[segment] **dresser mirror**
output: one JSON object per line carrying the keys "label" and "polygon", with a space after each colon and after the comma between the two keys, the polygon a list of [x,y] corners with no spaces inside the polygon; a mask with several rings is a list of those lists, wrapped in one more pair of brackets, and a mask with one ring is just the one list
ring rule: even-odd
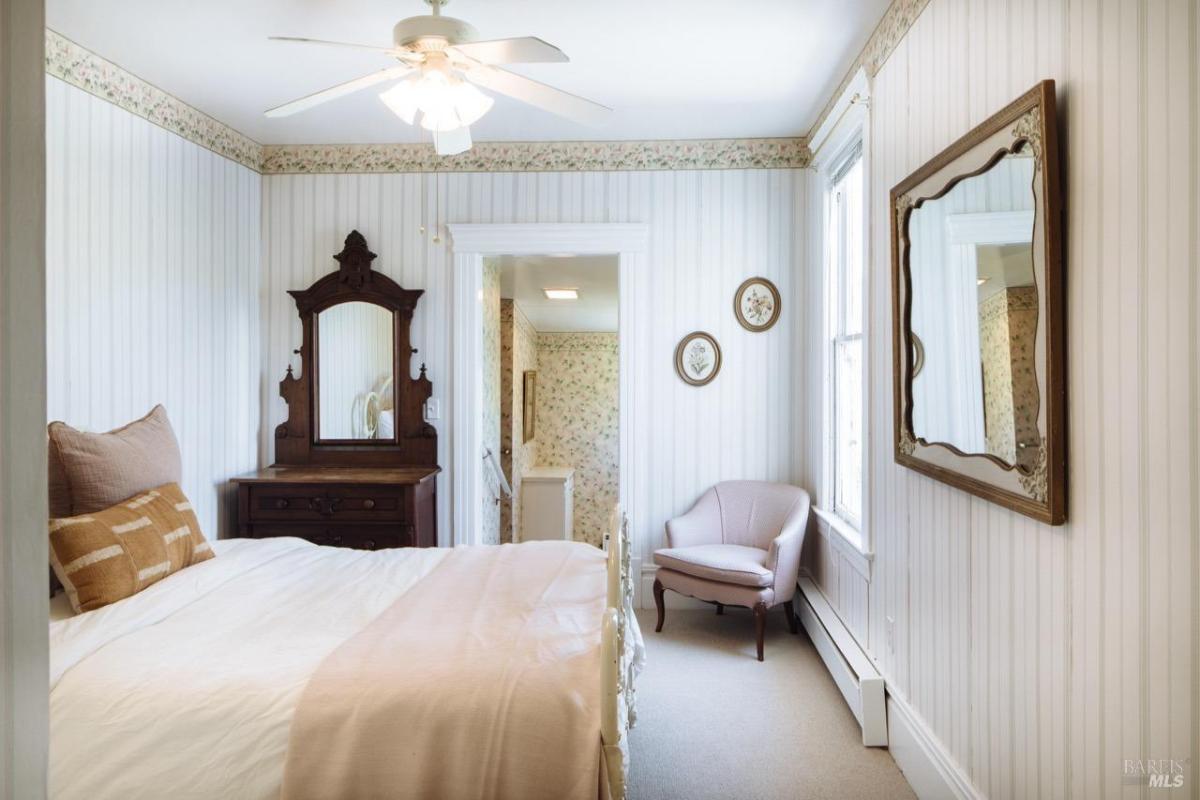
{"label": "dresser mirror", "polygon": [[1053,81],[1043,82],[961,139],[896,187],[892,193],[896,460],[901,464],[1051,524],[1065,521],[1064,343],[1059,185]]}
{"label": "dresser mirror", "polygon": [[330,306],[316,315],[317,346],[315,354],[317,390],[317,423],[320,441],[352,440],[356,441],[395,440],[393,383],[394,351],[394,313],[377,304],[361,301],[350,301]]}
{"label": "dresser mirror", "polygon": [[280,385],[280,393],[288,405],[288,420],[276,428],[276,465],[401,466],[434,466],[438,462],[436,430],[424,420],[424,407],[433,390],[422,362],[415,378],[412,371],[418,354],[410,345],[410,325],[422,291],[405,289],[372,267],[376,257],[358,231],[348,234],[342,251],[332,257],[340,266],[304,290],[292,290],[302,328],[299,375],[290,367]]}

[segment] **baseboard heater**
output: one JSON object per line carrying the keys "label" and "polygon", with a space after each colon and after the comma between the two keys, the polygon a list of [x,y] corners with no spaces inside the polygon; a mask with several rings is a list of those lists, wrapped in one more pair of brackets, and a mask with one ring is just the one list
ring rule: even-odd
{"label": "baseboard heater", "polygon": [[801,593],[796,604],[798,616],[862,729],[864,746],[888,746],[886,713],[885,682],[868,657],[847,629],[811,578],[802,575],[798,582]]}

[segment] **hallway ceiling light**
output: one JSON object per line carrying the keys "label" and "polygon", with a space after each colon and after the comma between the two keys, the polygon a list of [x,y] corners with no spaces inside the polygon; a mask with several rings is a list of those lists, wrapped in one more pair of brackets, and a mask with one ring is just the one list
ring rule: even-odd
{"label": "hallway ceiling light", "polygon": [[578,299],[578,290],[574,288],[544,288],[543,291],[548,300],[574,300]]}

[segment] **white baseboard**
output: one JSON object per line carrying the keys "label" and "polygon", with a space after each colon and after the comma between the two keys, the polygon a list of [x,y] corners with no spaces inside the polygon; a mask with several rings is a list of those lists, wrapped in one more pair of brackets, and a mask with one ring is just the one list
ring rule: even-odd
{"label": "white baseboard", "polygon": [[888,730],[885,700],[885,682],[875,665],[842,622],[814,582],[805,574],[798,579],[798,590],[795,600],[797,614],[815,647],[862,729],[863,746],[883,747],[888,745]]}
{"label": "white baseboard", "polygon": [[887,717],[889,737],[889,751],[910,785],[921,800],[982,800],[983,796],[973,785],[962,769],[906,702],[892,694],[887,695]]}
{"label": "white baseboard", "polygon": [[[695,610],[712,609],[713,605],[672,591],[666,591],[664,595],[664,605],[666,609]],[[639,607],[649,609],[655,609],[655,604],[653,594],[653,587],[657,566],[650,564],[641,568],[641,600]]]}

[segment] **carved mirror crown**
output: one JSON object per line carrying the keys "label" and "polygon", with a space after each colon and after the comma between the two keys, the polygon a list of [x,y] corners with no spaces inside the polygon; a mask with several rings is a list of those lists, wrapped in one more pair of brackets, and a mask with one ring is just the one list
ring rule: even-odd
{"label": "carved mirror crown", "polygon": [[437,466],[437,431],[424,420],[424,405],[433,393],[423,362],[416,378],[411,377],[412,360],[417,351],[411,347],[410,328],[414,311],[423,291],[406,289],[372,268],[377,255],[371,252],[364,237],[356,229],[346,237],[342,251],[333,256],[340,266],[304,290],[291,290],[302,325],[300,376],[294,375],[290,364],[279,390],[288,407],[288,420],[275,428],[276,463],[280,465],[403,466]]}

